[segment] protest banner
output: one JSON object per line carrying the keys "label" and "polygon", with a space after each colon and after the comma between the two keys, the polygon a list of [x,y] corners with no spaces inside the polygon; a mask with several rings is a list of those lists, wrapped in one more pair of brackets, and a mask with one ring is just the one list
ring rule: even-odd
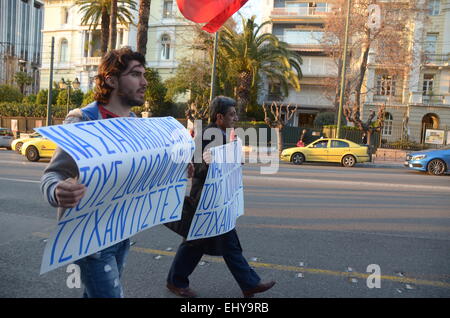
{"label": "protest banner", "polygon": [[41,274],[95,253],[130,237],[139,232],[156,225],[180,219],[184,197],[187,185],[187,165],[191,160],[194,149],[194,142],[186,129],[172,117],[154,118],[133,118],[124,117],[105,120],[81,122],[71,124],[45,127],[36,129],[43,136],[55,142],[75,160],[79,170],[79,182],[87,187],[86,193],[76,207],[66,210],[46,244],[41,267]]}
{"label": "protest banner", "polygon": [[209,166],[207,176],[202,191],[197,209],[194,215],[188,235],[186,239],[191,240],[217,236],[230,231],[235,228],[237,218],[244,214],[244,201],[242,175],[242,141],[239,139],[225,145],[210,148],[212,161]]}

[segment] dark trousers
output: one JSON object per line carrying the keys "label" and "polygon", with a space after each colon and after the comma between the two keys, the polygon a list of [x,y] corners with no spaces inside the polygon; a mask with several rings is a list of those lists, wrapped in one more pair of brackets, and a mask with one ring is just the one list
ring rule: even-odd
{"label": "dark trousers", "polygon": [[[178,249],[168,275],[167,282],[170,283],[179,288],[187,288],[189,285],[189,281],[188,277],[190,276],[201,259],[204,253],[201,247],[190,244],[187,242],[182,242]],[[251,289],[258,285],[261,279],[258,275],[250,266],[242,254],[239,244],[235,239],[228,239],[225,243],[223,256],[225,263],[240,287],[243,291]]]}

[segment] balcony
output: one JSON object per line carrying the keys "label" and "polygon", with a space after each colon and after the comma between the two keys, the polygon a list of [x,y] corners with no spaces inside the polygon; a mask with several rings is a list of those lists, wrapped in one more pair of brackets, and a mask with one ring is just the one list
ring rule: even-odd
{"label": "balcony", "polygon": [[450,53],[448,54],[439,54],[425,53],[424,60],[424,64],[432,64],[441,66],[448,65],[449,65],[450,59]]}
{"label": "balcony", "polygon": [[450,96],[442,95],[423,95],[422,99],[423,103],[423,104],[430,105],[441,105],[446,104],[450,102],[449,99]]}
{"label": "balcony", "polygon": [[102,57],[85,57],[81,58],[81,65],[88,66],[98,66],[100,64],[101,58]]}
{"label": "balcony", "polygon": [[330,13],[330,8],[299,7],[287,7],[283,8],[274,8],[271,12],[271,18],[285,18],[312,17],[323,17]]}

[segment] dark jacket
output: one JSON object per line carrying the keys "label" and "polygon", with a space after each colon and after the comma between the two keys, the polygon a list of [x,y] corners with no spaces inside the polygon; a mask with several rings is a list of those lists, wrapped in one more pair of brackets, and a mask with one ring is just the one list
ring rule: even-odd
{"label": "dark jacket", "polygon": [[[187,241],[184,243],[202,249],[205,254],[217,256],[223,255],[226,251],[225,244],[226,240],[237,240],[238,244],[242,251],[237,234],[235,229],[231,230],[231,231],[221,235],[209,238]],[[195,210],[198,204],[206,178],[209,166],[202,159],[202,163],[194,163],[194,174],[192,179],[192,183],[190,195],[194,202]],[[208,145],[214,141],[214,137],[212,140],[202,140],[202,153]],[[201,135],[197,134],[196,138],[202,138],[203,135],[206,129],[211,128],[217,128],[215,123],[209,125],[203,130]],[[222,144],[227,143],[225,135],[223,136]]]}

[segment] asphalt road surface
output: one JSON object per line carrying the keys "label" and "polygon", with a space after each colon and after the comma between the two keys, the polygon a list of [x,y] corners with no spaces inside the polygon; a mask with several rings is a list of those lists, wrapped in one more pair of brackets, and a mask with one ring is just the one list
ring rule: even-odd
{"label": "asphalt road surface", "polygon": [[[275,287],[260,296],[269,298],[354,297],[410,298],[423,297],[450,297],[450,176],[437,177],[401,168],[377,168],[360,165],[354,168],[345,168],[331,164],[305,164],[300,167],[282,163],[277,174],[261,176],[259,164],[244,165],[245,215],[238,219],[237,230],[247,259],[264,280],[277,280]],[[55,226],[55,210],[45,203],[39,190],[39,180],[46,165],[45,161],[32,163],[12,151],[0,150],[0,297],[81,297],[83,289],[67,287],[67,267],[62,267],[39,276],[40,263],[46,240]],[[181,238],[163,226],[158,226],[135,235],[123,278],[125,297],[166,298],[175,297],[165,289],[165,278]],[[191,287],[203,298],[237,298],[243,296],[221,257],[205,257],[191,276]]]}

